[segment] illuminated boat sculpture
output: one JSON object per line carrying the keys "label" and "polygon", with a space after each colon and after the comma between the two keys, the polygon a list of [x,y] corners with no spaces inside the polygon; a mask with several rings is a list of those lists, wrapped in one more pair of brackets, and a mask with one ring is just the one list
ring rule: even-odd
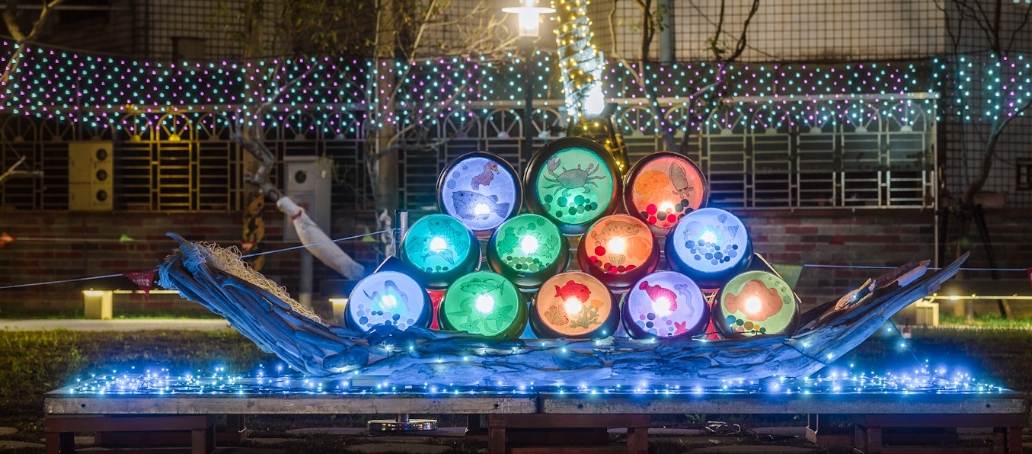
{"label": "illuminated boat sculpture", "polygon": [[636,386],[643,382],[700,386],[717,385],[726,380],[809,376],[847,353],[878,330],[897,311],[936,290],[957,272],[967,255],[934,273],[927,273],[928,261],[908,263],[800,316],[799,327],[792,335],[776,334],[710,341],[687,339],[633,340],[613,337],[579,341],[559,339],[513,340],[432,331],[415,326],[403,330],[391,325],[377,325],[365,333],[327,324],[303,310],[279,285],[247,267],[234,250],[190,242],[172,234],[181,246],[159,266],[160,286],[179,291],[183,297],[199,303],[228,320],[230,324],[264,350],[275,353],[290,366],[310,376],[350,378],[357,376],[380,379],[399,386],[451,383],[457,386],[490,386],[501,381],[509,383],[532,382],[544,386],[581,381],[600,386],[621,385]]}

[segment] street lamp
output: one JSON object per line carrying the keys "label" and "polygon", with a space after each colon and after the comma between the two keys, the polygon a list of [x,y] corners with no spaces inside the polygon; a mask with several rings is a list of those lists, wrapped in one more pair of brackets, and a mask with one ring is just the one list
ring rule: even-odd
{"label": "street lamp", "polygon": [[532,117],[533,109],[532,105],[533,75],[531,60],[533,53],[533,41],[538,37],[539,29],[540,15],[554,13],[555,9],[535,6],[537,0],[522,0],[523,6],[502,8],[504,13],[513,13],[518,15],[520,46],[523,50],[525,55],[524,80],[525,84],[524,88],[525,94],[523,122],[523,139],[520,152],[521,158],[525,161],[531,157],[534,131],[533,130]]}

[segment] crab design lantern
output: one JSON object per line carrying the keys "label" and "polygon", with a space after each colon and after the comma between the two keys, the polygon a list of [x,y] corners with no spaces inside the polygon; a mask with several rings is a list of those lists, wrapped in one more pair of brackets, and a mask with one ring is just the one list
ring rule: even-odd
{"label": "crab design lantern", "polygon": [[473,232],[455,218],[444,214],[432,214],[413,223],[402,241],[400,248],[400,259],[410,266],[417,278],[430,288],[444,288],[459,277],[478,268],[480,261],[480,245]]}
{"label": "crab design lantern", "polygon": [[438,183],[438,204],[441,211],[454,217],[475,233],[479,237],[488,237],[495,228],[518,212],[522,204],[522,189],[518,175],[511,165],[496,155],[484,152],[474,152],[463,155],[456,159],[441,173]]}
{"label": "crab design lantern", "polygon": [[690,213],[680,221],[666,239],[666,255],[671,267],[689,276],[704,289],[714,289],[719,287],[732,277],[743,271],[749,266],[752,254],[752,246],[744,224],[733,214],[717,208],[704,208]]}
{"label": "crab design lantern", "polygon": [[641,159],[629,170],[624,189],[624,202],[627,212],[647,223],[656,235],[665,235],[687,214],[704,206],[708,197],[707,181],[701,170],[690,160],[681,154],[670,152],[656,152]]}
{"label": "crab design lantern", "polygon": [[569,263],[568,242],[553,222],[542,216],[534,214],[525,214],[514,217],[502,224],[491,237],[487,246],[487,262],[492,269],[510,280],[519,287],[525,289],[536,289],[548,278],[560,272],[565,271]]}
{"label": "crab design lantern", "polygon": [[533,331],[539,338],[594,338],[612,336],[619,324],[619,310],[613,296],[605,285],[590,275],[580,272],[566,272],[553,276],[543,284],[531,306],[530,324]]}
{"label": "crab design lantern", "polygon": [[724,337],[737,337],[768,334],[792,334],[797,326],[799,314],[799,300],[786,282],[775,274],[763,271],[748,271],[732,278],[716,295],[712,312],[714,325]]}
{"label": "crab design lantern", "polygon": [[623,297],[622,307],[623,327],[634,338],[656,337],[665,338],[688,337],[703,333],[710,319],[709,307],[701,290],[696,283],[683,274],[671,271],[660,271],[641,278]]}
{"label": "crab design lantern", "polygon": [[651,230],[643,221],[628,215],[619,214],[605,217],[595,222],[582,238],[577,251],[578,263],[582,269],[603,282],[612,289],[624,289],[630,286],[638,279],[654,271],[659,261],[659,249]]}
{"label": "crab design lantern", "polygon": [[441,304],[439,316],[443,328],[491,337],[518,338],[526,326],[528,315],[527,306],[522,295],[512,283],[501,275],[490,272],[474,272],[459,278],[448,289]]}
{"label": "crab design lantern", "polygon": [[393,325],[402,330],[412,326],[429,327],[432,317],[430,298],[419,282],[404,273],[396,271],[378,271],[359,281],[351,292],[344,313],[345,323],[349,328],[365,333],[377,325]]}
{"label": "crab design lantern", "polygon": [[524,178],[524,187],[528,194],[527,205],[530,212],[547,217],[558,225],[563,234],[573,236],[582,234],[592,222],[615,211],[622,183],[611,154],[598,144],[586,139],[566,137],[556,140],[537,151],[529,163]]}

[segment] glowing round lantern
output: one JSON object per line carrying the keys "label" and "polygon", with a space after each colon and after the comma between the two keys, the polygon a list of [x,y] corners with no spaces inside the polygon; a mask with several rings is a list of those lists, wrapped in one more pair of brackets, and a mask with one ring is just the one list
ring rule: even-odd
{"label": "glowing round lantern", "polygon": [[527,193],[527,204],[529,211],[547,217],[556,223],[565,235],[581,235],[591,223],[615,210],[622,183],[611,154],[595,142],[584,139],[567,137],[555,140],[537,151],[529,163],[524,179],[524,186]]}
{"label": "glowing round lantern", "polygon": [[619,310],[612,294],[599,280],[585,273],[579,272],[567,272],[553,276],[543,284],[531,306],[530,322],[533,332],[540,338],[592,338],[612,336],[619,324]]}
{"label": "glowing round lantern", "polygon": [[666,239],[666,253],[668,261],[673,268],[689,276],[705,289],[717,288],[729,279],[749,266],[752,254],[752,246],[744,224],[731,213],[717,208],[704,208],[690,213],[676,225]]}
{"label": "glowing round lantern", "polygon": [[769,334],[792,334],[798,322],[800,302],[788,284],[775,274],[763,271],[748,271],[734,277],[717,293],[712,311],[714,324],[718,331],[726,337],[736,337]]}
{"label": "glowing round lantern", "polygon": [[441,304],[440,319],[443,328],[491,337],[504,337],[512,339],[518,338],[526,326],[528,315],[527,306],[523,297],[514,284],[501,275],[490,272],[474,272],[459,278],[449,287]]}
{"label": "glowing round lantern", "polygon": [[522,189],[518,175],[511,165],[498,156],[484,152],[472,152],[455,159],[441,174],[438,183],[438,204],[442,212],[455,217],[478,236],[489,236],[492,231],[507,219],[519,212],[522,202]]}
{"label": "glowing round lantern", "polygon": [[605,217],[595,222],[582,238],[577,251],[578,263],[582,269],[600,280],[612,289],[621,289],[629,287],[638,279],[654,271],[659,261],[659,248],[649,227],[642,221],[632,216],[619,214]]}
{"label": "glowing round lantern", "polygon": [[709,307],[701,290],[696,283],[683,274],[671,271],[661,271],[646,276],[637,282],[623,297],[622,309],[623,325],[629,334],[635,338],[658,337],[662,338],[687,337],[703,333],[707,326],[710,318]]}
{"label": "glowing round lantern", "polygon": [[565,271],[569,263],[568,242],[553,222],[542,216],[534,214],[523,214],[506,221],[494,233],[488,243],[487,250],[487,260],[490,267],[510,280],[522,289],[538,288],[546,279],[560,272]]}
{"label": "glowing round lantern", "polygon": [[416,280],[406,274],[396,271],[381,271],[372,274],[358,282],[350,294],[345,311],[345,322],[348,327],[357,331],[366,332],[376,325],[393,325],[403,330],[411,326],[429,327],[432,317],[431,303],[428,294]]}
{"label": "glowing round lantern", "polygon": [[454,217],[443,214],[435,214],[424,217],[411,225],[400,246],[400,259],[412,268],[417,278],[430,288],[443,288],[459,277],[476,269],[480,261],[480,245],[473,233]]}
{"label": "glowing round lantern", "polygon": [[657,152],[642,158],[629,171],[624,188],[624,202],[627,212],[645,221],[657,234],[665,235],[687,214],[704,206],[708,197],[707,181],[701,170],[690,160],[681,154],[670,152]]}

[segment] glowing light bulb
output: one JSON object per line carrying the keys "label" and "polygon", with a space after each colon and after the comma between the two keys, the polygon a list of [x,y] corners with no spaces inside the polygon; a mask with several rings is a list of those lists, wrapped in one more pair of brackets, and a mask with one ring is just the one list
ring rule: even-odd
{"label": "glowing light bulb", "polygon": [[474,215],[481,216],[490,214],[490,209],[487,205],[483,203],[479,203],[474,206]]}
{"label": "glowing light bulb", "polygon": [[627,243],[626,238],[622,237],[616,237],[607,242],[607,248],[611,253],[620,254],[624,254],[626,250]]}
{"label": "glowing light bulb", "polygon": [[762,302],[757,296],[751,296],[746,299],[744,308],[746,313],[751,315],[756,314],[760,312],[762,308]]}
{"label": "glowing light bulb", "polygon": [[717,237],[715,233],[711,230],[707,230],[701,235],[700,240],[704,241],[708,243],[715,243],[717,239]]}
{"label": "glowing light bulb", "polygon": [[537,252],[539,247],[539,243],[536,237],[530,235],[526,235],[521,238],[520,243],[520,249],[523,254],[528,255]]}
{"label": "glowing light bulb", "polygon": [[659,204],[659,211],[669,212],[673,211],[674,207],[674,203],[673,203],[669,201],[665,201]]}
{"label": "glowing light bulb", "polygon": [[662,317],[665,316],[669,316],[671,313],[670,306],[671,308],[671,303],[668,298],[664,297],[660,297],[653,301],[652,306],[653,312],[657,315]]}
{"label": "glowing light bulb", "polygon": [[384,310],[393,311],[397,306],[398,302],[396,297],[392,294],[388,294],[383,296],[380,300],[380,305]]}
{"label": "glowing light bulb", "polygon": [[583,304],[577,297],[572,297],[565,300],[564,305],[565,310],[568,315],[574,315],[580,312],[582,308]]}
{"label": "glowing light bulb", "polygon": [[448,246],[447,240],[442,237],[433,237],[429,243],[429,247],[431,251],[436,252],[440,252],[446,250]]}
{"label": "glowing light bulb", "polygon": [[492,313],[494,308],[495,303],[495,299],[489,295],[485,295],[481,294],[476,297],[475,304],[475,308],[481,313],[486,315]]}

